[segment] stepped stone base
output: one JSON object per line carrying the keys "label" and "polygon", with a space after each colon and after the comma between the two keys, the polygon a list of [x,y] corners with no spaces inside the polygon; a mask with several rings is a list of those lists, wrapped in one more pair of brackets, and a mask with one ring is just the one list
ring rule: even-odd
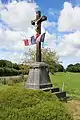
{"label": "stepped stone base", "polygon": [[45,88],[41,90],[48,92],[46,91],[49,91],[54,94],[60,99],[68,100],[67,99],[66,92],[64,91],[60,91],[59,88],[55,88],[51,87],[49,88]]}
{"label": "stepped stone base", "polygon": [[62,92],[61,90],[60,92],[56,92],[55,95],[59,98],[66,98],[66,92],[64,91]]}
{"label": "stepped stone base", "polygon": [[40,89],[52,87],[52,86],[49,76],[49,72],[47,64],[46,64],[43,62],[37,62],[32,64],[31,64],[29,73],[28,78],[25,84],[25,87],[31,89]]}
{"label": "stepped stone base", "polygon": [[42,89],[44,91],[51,91],[52,93],[55,92],[59,92],[59,88],[56,88],[51,87]]}

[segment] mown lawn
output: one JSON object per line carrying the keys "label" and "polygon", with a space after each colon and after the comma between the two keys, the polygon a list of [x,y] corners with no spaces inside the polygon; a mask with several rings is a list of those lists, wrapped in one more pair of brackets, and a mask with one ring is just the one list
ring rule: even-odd
{"label": "mown lawn", "polygon": [[62,72],[64,73],[55,73],[54,75],[50,75],[50,76],[53,86],[58,86],[62,91],[62,86],[64,88],[64,92],[65,90],[71,97],[80,99],[80,73],[73,73],[65,72],[67,73]]}

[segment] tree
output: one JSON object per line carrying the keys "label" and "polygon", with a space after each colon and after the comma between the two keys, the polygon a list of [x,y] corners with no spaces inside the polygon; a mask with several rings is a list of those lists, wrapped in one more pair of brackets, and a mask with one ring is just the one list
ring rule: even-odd
{"label": "tree", "polygon": [[[56,66],[58,63],[58,56],[57,56],[55,51],[54,51],[49,48],[45,48],[47,49],[42,49],[42,62],[46,62],[44,63],[48,64],[49,68],[49,70],[52,74],[53,73],[56,71]],[[28,57],[26,52],[25,55],[26,56],[24,60],[25,63],[28,63],[35,62],[36,55],[36,51],[31,49],[30,48],[29,52]]]}
{"label": "tree", "polygon": [[57,71],[60,72],[64,72],[65,70],[63,66],[61,64],[57,64]]}
{"label": "tree", "polygon": [[19,65],[16,63],[14,63],[13,66],[14,69],[19,70]]}
{"label": "tree", "polygon": [[80,72],[80,63],[76,63],[76,64],[73,65],[73,64],[68,65],[66,71],[71,72]]}
{"label": "tree", "polygon": [[7,67],[12,68],[12,64],[14,64],[10,61],[6,60],[0,60],[0,67]]}
{"label": "tree", "polygon": [[0,60],[0,76],[10,76],[24,74],[28,74],[29,70],[29,66],[23,65],[22,63],[22,65],[15,63],[10,62],[12,61],[4,60]]}
{"label": "tree", "polygon": [[30,69],[29,65],[19,64],[19,68],[22,72],[24,74],[28,74],[29,73],[29,69]]}

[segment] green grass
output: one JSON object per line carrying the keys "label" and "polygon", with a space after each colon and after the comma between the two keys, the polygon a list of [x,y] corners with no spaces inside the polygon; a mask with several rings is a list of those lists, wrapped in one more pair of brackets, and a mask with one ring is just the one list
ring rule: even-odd
{"label": "green grass", "polygon": [[23,87],[21,86],[24,86],[20,83],[17,84],[13,86],[4,85],[0,86],[0,120],[73,120],[70,114],[66,108],[66,106],[57,99],[57,97],[49,92],[44,92],[40,90],[30,90]]}
{"label": "green grass", "polygon": [[80,99],[80,73],[71,73],[68,72],[64,73],[55,73],[55,75],[50,75],[50,76],[53,86],[57,86],[61,89],[62,89],[63,83],[64,81],[64,91],[65,91],[70,95],[75,98],[76,98],[76,97]]}

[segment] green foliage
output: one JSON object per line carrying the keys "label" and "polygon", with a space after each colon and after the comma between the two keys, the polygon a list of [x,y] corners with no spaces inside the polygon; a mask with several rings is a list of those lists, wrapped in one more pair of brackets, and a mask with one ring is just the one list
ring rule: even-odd
{"label": "green foliage", "polygon": [[0,67],[0,76],[3,76],[4,74],[4,68]]}
{"label": "green foliage", "polygon": [[19,78],[21,77],[17,77],[15,78],[11,78],[7,80],[7,84],[9,85],[13,85],[17,83],[23,82],[23,79]]}
{"label": "green foliage", "polygon": [[13,63],[9,61],[5,60],[0,60],[0,76],[13,76],[17,75],[24,74],[24,75],[29,73],[29,66],[27,65],[19,64]]}
{"label": "green foliage", "polygon": [[51,101],[47,101],[47,102],[42,103],[44,104],[39,104],[34,107],[33,106],[33,110],[32,108],[29,114],[30,114],[30,120],[33,120],[31,119],[36,120],[72,120],[71,116],[69,115],[67,110],[63,107],[62,108],[62,104],[58,103],[55,101],[56,102]]}
{"label": "green foliage", "polygon": [[19,65],[19,69],[20,69],[22,74],[24,74],[24,75],[29,73],[29,69],[30,69],[29,65],[25,65],[21,64]]}
{"label": "green foliage", "polygon": [[[63,66],[58,63],[58,55],[57,57],[56,52],[51,50],[52,49],[46,48],[47,49],[42,49],[42,61],[46,63],[47,65],[48,63],[49,69],[49,70],[53,75],[55,71],[56,72],[59,71],[57,72],[62,71],[60,72],[64,71],[64,70]],[[25,53],[25,57],[26,55],[24,62],[25,63],[29,62],[27,63],[35,62],[35,59],[36,55],[35,50],[30,49],[28,56],[29,56],[28,59],[30,56],[30,60],[27,59],[27,53]]]}
{"label": "green foliage", "polygon": [[56,68],[57,66],[57,72],[64,72],[65,71],[64,67],[60,64],[57,64]]}
{"label": "green foliage", "polygon": [[19,70],[19,65],[15,63],[14,62],[13,67],[14,69]]}
{"label": "green foliage", "polygon": [[8,77],[4,78],[0,78],[0,84],[2,84],[12,86],[17,83],[25,82],[27,80],[27,76],[24,76],[22,73],[22,75],[14,77],[10,77],[6,78]]}
{"label": "green foliage", "polygon": [[71,116],[70,115],[67,110],[61,102],[57,100],[56,96],[51,94],[52,93],[45,92],[38,90],[29,90],[21,87],[17,87],[15,86],[13,87],[9,87],[3,90],[1,88],[0,93],[0,119],[3,120],[73,120]]}
{"label": "green foliage", "polygon": [[0,78],[0,83],[6,85],[7,83],[7,82],[6,78]]}
{"label": "green foliage", "polygon": [[56,56],[56,52],[55,51],[51,51],[51,49],[44,49],[42,52],[42,61],[46,62],[45,63],[49,65],[49,70],[52,74],[53,73],[56,71],[56,67],[55,67],[58,62],[58,57]]}
{"label": "green foliage", "polygon": [[73,64],[68,65],[66,69],[66,71],[71,72],[80,72],[80,63],[76,63],[76,64],[73,65]]}
{"label": "green foliage", "polygon": [[0,67],[7,67],[11,68],[12,66],[12,62],[11,62],[7,60],[0,60]]}
{"label": "green foliage", "polygon": [[0,67],[0,76],[9,76],[18,75],[22,73],[20,72],[22,71],[18,70],[12,68],[4,67]]}

